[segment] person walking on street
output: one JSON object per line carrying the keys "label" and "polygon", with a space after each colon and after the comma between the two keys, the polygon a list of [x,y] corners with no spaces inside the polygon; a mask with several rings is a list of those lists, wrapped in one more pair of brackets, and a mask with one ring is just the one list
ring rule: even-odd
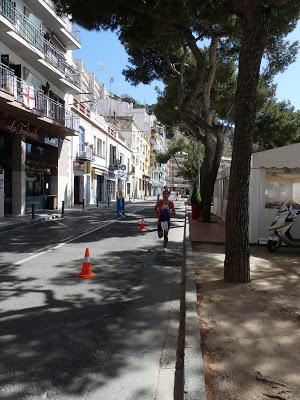
{"label": "person walking on street", "polygon": [[169,196],[170,192],[169,191],[165,189],[163,192],[163,198],[156,203],[155,209],[157,214],[158,220],[157,224],[158,228],[158,237],[160,238],[164,237],[164,249],[167,249],[168,239],[168,234],[170,227],[170,217],[175,215],[175,209],[173,201],[169,201]]}

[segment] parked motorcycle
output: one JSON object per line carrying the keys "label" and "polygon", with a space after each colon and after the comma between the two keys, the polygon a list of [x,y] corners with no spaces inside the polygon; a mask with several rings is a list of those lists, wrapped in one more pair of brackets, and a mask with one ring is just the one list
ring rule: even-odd
{"label": "parked motorcycle", "polygon": [[269,228],[268,229],[273,232],[269,237],[269,239],[267,243],[267,247],[270,252],[274,252],[278,250],[282,243],[282,242],[289,246],[296,247],[300,247],[300,239],[296,239],[292,237],[290,231],[294,223],[296,218],[300,213],[300,211],[295,209],[290,205],[291,201],[289,200],[282,204],[280,208],[274,218]]}

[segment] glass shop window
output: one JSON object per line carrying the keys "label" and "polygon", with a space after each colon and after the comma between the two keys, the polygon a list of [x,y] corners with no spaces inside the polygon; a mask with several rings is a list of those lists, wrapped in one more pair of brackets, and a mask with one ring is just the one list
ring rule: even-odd
{"label": "glass shop window", "polygon": [[30,143],[26,143],[26,160],[31,161],[41,162],[44,161],[44,147],[34,144]]}

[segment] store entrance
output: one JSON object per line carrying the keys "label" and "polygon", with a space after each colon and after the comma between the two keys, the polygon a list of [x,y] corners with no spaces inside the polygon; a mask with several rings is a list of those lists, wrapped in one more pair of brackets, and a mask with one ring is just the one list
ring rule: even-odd
{"label": "store entrance", "polygon": [[4,215],[12,214],[12,139],[11,135],[4,132],[0,132],[0,166],[4,171]]}
{"label": "store entrance", "polygon": [[75,175],[74,178],[74,204],[80,204],[80,176]]}
{"label": "store entrance", "polygon": [[48,146],[41,143],[26,142],[26,210],[30,211],[33,204],[36,210],[57,208],[57,148],[52,146]]}
{"label": "store entrance", "polygon": [[104,176],[98,175],[97,176],[97,195],[98,201],[103,202],[104,200]]}

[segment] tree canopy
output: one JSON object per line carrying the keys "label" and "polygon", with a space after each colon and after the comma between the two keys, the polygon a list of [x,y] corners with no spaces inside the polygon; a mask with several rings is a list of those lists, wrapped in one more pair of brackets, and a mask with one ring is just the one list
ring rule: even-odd
{"label": "tree canopy", "polygon": [[254,131],[254,150],[256,151],[265,150],[271,148],[278,147],[297,142],[300,142],[300,110],[296,111],[293,106],[291,106],[289,102],[277,102],[271,98],[270,100],[266,102],[258,114],[256,124]]}
{"label": "tree canopy", "polygon": [[[246,282],[250,281],[248,222],[249,181],[253,131],[255,124],[257,101],[257,95],[262,59],[265,58],[264,74],[268,77],[294,59],[297,45],[286,42],[283,38],[293,30],[299,17],[300,0],[205,0],[200,2],[196,0],[101,0],[58,0],[62,10],[72,15],[76,21],[89,29],[109,29],[118,30],[118,34],[128,53],[131,65],[125,74],[134,83],[148,83],[156,78],[173,79],[176,88],[178,113],[181,121],[187,125],[195,138],[202,141],[205,147],[205,153],[201,173],[205,180],[204,215],[209,212],[215,179],[224,144],[224,125],[222,120],[215,121],[211,98],[211,94],[219,57],[232,57],[237,60],[238,70],[235,95],[234,122],[235,128],[226,220],[226,238],[224,270],[224,280],[231,282]],[[189,55],[193,56],[195,68],[190,75],[194,78],[191,85],[185,77],[187,69],[194,67],[187,62]],[[193,105],[202,92],[201,112],[194,112]],[[206,44],[208,51],[203,50]]]}

